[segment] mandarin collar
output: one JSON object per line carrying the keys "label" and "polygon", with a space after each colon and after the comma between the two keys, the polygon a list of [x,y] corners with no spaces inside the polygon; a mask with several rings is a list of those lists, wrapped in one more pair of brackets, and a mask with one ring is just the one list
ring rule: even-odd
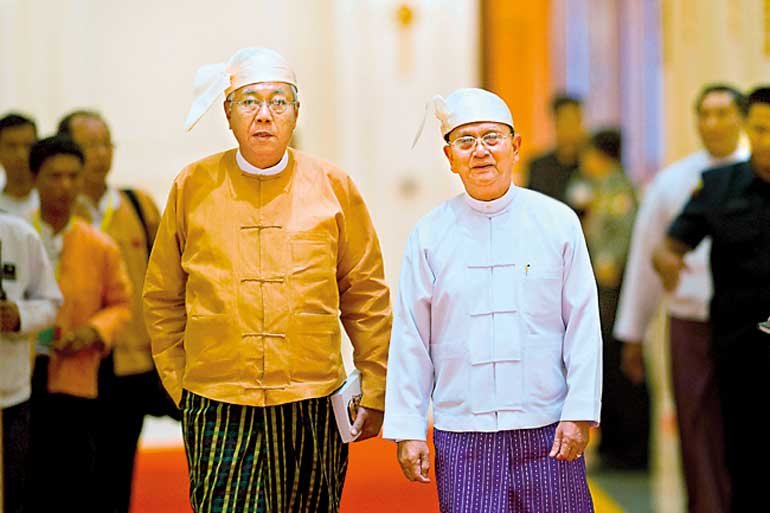
{"label": "mandarin collar", "polygon": [[479,213],[489,216],[493,216],[504,212],[511,204],[517,192],[518,189],[512,182],[511,185],[504,195],[496,199],[489,201],[485,201],[474,198],[467,193],[467,190],[464,194],[464,198],[467,205],[473,210]]}
{"label": "mandarin collar", "polygon": [[238,148],[236,155],[236,161],[240,170],[248,174],[255,175],[269,176],[279,174],[287,167],[289,158],[288,155],[288,150],[285,151],[280,161],[276,164],[267,168],[260,168],[253,165],[247,161]]}

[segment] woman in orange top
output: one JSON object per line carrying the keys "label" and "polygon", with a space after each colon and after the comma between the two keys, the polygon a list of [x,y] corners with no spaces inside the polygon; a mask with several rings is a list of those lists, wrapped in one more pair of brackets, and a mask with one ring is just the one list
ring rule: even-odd
{"label": "woman in orange top", "polygon": [[57,136],[39,141],[31,150],[30,160],[41,202],[40,210],[33,219],[54,268],[64,300],[54,327],[39,333],[36,349],[38,353],[33,377],[31,450],[33,482],[38,491],[31,501],[31,511],[93,511],[91,486],[94,480],[93,429],[98,370],[101,359],[108,354],[117,333],[131,316],[131,286],[119,249],[113,241],[85,222],[72,217],[72,208],[78,192],[83,156],[78,146],[68,138]]}

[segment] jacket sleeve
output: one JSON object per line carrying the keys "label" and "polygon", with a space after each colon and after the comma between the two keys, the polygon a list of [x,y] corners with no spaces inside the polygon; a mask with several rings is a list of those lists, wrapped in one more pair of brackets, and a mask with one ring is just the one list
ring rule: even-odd
{"label": "jacket sleeve", "polygon": [[143,289],[144,315],[147,329],[150,336],[154,361],[164,386],[178,405],[181,399],[182,383],[186,360],[184,346],[184,334],[186,326],[186,316],[185,299],[187,276],[181,265],[181,259],[184,240],[178,216],[178,185],[175,181],[172,187],[167,204],[158,229],[150,259]]}
{"label": "jacket sleeve", "polygon": [[337,280],[340,297],[341,320],[353,346],[353,357],[355,365],[362,375],[362,406],[380,410],[384,408],[386,366],[392,319],[389,290],[385,281],[381,249],[368,211],[362,197],[350,178],[348,178],[345,196],[341,199],[343,214],[337,265]]}
{"label": "jacket sleeve", "polygon": [[706,237],[712,235],[709,220],[709,214],[718,203],[718,195],[714,194],[717,188],[712,192],[710,185],[714,185],[713,180],[707,179],[716,175],[706,172],[681,211],[668,228],[667,235],[671,238],[684,244],[694,249]]}
{"label": "jacket sleeve", "polygon": [[388,370],[385,417],[383,429],[383,438],[395,440],[426,440],[428,424],[428,410],[433,382],[433,365],[429,354],[432,294],[434,279],[423,250],[420,246],[418,229],[409,238],[402,265],[400,282],[395,304],[394,323],[388,362]]}
{"label": "jacket sleeve", "polygon": [[567,246],[564,256],[565,264],[562,293],[562,313],[565,330],[563,342],[563,360],[566,371],[567,393],[562,411],[561,420],[576,421],[591,421],[598,425],[600,418],[602,382],[602,339],[598,303],[598,296],[596,284],[586,244],[577,217],[573,215],[572,240]]}
{"label": "jacket sleeve", "polygon": [[30,271],[30,281],[27,288],[24,292],[24,297],[17,302],[20,318],[20,330],[16,335],[23,338],[30,334],[35,333],[55,323],[57,313],[63,301],[55,276],[41,241],[35,233],[30,232],[27,238],[27,242],[29,262],[27,264]]}
{"label": "jacket sleeve", "polygon": [[132,286],[128,276],[124,260],[117,245],[111,240],[106,240],[104,246],[103,272],[104,280],[104,285],[102,293],[102,302],[103,308],[91,317],[88,323],[96,329],[105,345],[107,351],[111,348],[118,332],[127,324],[131,317]]}

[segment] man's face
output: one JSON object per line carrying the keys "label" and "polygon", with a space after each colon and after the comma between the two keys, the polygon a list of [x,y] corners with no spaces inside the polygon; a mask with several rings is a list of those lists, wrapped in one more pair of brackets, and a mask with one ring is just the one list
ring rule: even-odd
{"label": "man's face", "polygon": [[93,183],[104,183],[111,168],[113,155],[113,145],[109,129],[102,119],[82,115],[75,117],[71,122],[70,126],[72,138],[79,146],[85,157],[85,164],[83,168],[83,180]]}
{"label": "man's face", "polygon": [[568,103],[563,105],[556,110],[554,117],[554,126],[557,146],[563,147],[568,147],[575,150],[582,144],[585,134],[582,118],[582,111],[581,107],[575,104]]}
{"label": "man's face", "polygon": [[69,213],[80,190],[82,173],[84,167],[76,156],[65,154],[59,154],[48,158],[41,166],[36,177],[36,185],[39,195],[42,209],[59,213]]}
{"label": "man's face", "polygon": [[[450,164],[452,172],[459,175],[468,194],[474,198],[484,201],[495,199],[503,195],[511,185],[513,165],[518,159],[521,142],[521,136],[517,134],[511,137],[511,128],[505,124],[490,122],[479,122],[466,124],[456,128],[449,134],[449,144],[444,147],[444,152]],[[455,143],[462,137],[471,137],[481,138],[492,132],[503,136],[496,145],[490,147],[479,140],[469,149],[462,149]]]}
{"label": "man's face", "polygon": [[755,103],[750,108],[745,123],[745,127],[746,133],[750,142],[752,157],[752,164],[755,169],[761,172],[766,176],[770,176],[770,104],[760,103]]}
{"label": "man's face", "polygon": [[18,177],[26,177],[30,174],[29,165],[29,157],[31,148],[37,140],[37,135],[34,126],[30,125],[22,125],[3,129],[0,133],[0,163],[6,171],[8,180],[12,180]]}
{"label": "man's face", "polygon": [[[291,104],[295,99],[290,85],[278,82],[267,82],[247,85],[235,91],[225,103],[224,107],[230,127],[238,143],[242,154],[253,165],[263,168],[275,165],[282,158],[294,131],[298,117],[299,103]],[[288,103],[282,112],[275,112],[281,108],[276,106],[283,101]],[[258,102],[256,110],[247,103]]]}
{"label": "man's face", "polygon": [[715,91],[706,95],[699,105],[697,113],[697,128],[704,146],[709,153],[715,157],[726,157],[735,151],[739,142],[742,120],[741,114],[735,103],[731,93],[723,91]]}

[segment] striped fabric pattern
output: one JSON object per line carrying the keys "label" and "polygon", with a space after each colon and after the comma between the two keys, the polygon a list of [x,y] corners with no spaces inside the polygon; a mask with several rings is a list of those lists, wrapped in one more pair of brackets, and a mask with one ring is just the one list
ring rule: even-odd
{"label": "striped fabric pattern", "polygon": [[494,433],[434,431],[436,477],[441,513],[592,513],[594,509],[587,483],[584,458],[569,462],[556,460],[547,456],[552,446],[557,423],[542,428],[504,431]]}
{"label": "striped fabric pattern", "polygon": [[329,397],[325,397],[267,407],[252,407],[219,402],[202,397],[185,390],[182,398],[183,430],[190,480],[190,499],[195,513],[338,513],[347,464],[348,447],[340,441]]}

